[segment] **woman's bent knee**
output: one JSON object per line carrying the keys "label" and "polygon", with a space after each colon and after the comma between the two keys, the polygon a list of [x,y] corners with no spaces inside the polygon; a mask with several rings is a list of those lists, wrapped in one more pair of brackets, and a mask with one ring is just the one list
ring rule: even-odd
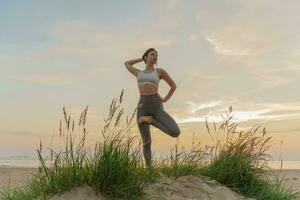
{"label": "woman's bent knee", "polygon": [[181,132],[179,128],[177,128],[171,131],[171,136],[174,137],[178,137],[179,136]]}

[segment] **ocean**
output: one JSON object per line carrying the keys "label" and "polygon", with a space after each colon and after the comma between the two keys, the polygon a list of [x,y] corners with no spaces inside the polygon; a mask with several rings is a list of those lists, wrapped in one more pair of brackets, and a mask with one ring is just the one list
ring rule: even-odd
{"label": "ocean", "polygon": [[[35,168],[39,166],[40,165],[39,160],[38,160],[35,158],[27,156],[11,156],[9,157],[0,157],[0,167],[26,167],[30,168],[33,167]],[[267,165],[273,169],[300,169],[300,161],[283,161],[281,167],[281,162],[279,161],[269,161]],[[49,164],[49,162],[46,163]]]}

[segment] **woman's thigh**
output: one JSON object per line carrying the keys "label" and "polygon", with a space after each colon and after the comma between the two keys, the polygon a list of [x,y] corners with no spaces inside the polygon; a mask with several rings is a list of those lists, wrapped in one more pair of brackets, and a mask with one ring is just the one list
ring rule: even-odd
{"label": "woman's thigh", "polygon": [[157,100],[157,97],[141,97],[139,101],[137,107],[137,117],[142,116],[154,116],[156,112],[160,109],[161,109],[162,103]]}
{"label": "woman's thigh", "polygon": [[154,119],[158,122],[156,127],[163,131],[169,135],[173,137],[178,137],[180,134],[180,129],[176,121],[163,109],[158,109],[160,110],[157,110],[154,116]]}

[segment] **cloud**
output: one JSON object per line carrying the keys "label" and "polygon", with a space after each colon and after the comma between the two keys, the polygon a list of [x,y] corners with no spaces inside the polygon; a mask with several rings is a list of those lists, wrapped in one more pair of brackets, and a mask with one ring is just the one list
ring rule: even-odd
{"label": "cloud", "polygon": [[150,46],[160,47],[164,46],[168,46],[172,44],[173,43],[172,38],[173,37],[166,39],[156,39],[152,41],[148,41],[142,42],[142,44],[144,47],[145,48],[146,48]]}
{"label": "cloud", "polygon": [[199,35],[193,33],[189,33],[189,39],[193,41],[197,40],[198,38],[199,40]]}
{"label": "cloud", "polygon": [[245,102],[241,102],[236,99],[226,100],[221,100],[202,103],[197,103],[190,101],[185,102],[190,106],[181,109],[187,111],[182,113],[181,115],[175,114],[174,115],[178,123],[195,122],[205,122],[207,117],[207,121],[214,122],[212,121],[218,122],[223,121],[221,114],[228,110],[229,106],[233,106],[234,119],[237,121],[262,120],[279,120],[300,119],[300,102],[282,104],[278,103],[261,103]]}
{"label": "cloud", "polygon": [[67,80],[63,77],[59,77],[61,76],[57,74],[29,74],[27,75],[14,75],[10,77],[11,80],[24,82],[27,83],[39,84],[53,86],[61,86],[73,84],[71,80]]}
{"label": "cloud", "polygon": [[294,65],[290,66],[287,66],[287,70],[292,70],[290,71],[295,72],[300,73],[300,65]]}
{"label": "cloud", "polygon": [[[196,12],[195,19],[201,28],[194,30],[194,34],[202,35],[216,55],[217,61],[229,71],[244,69],[248,71],[258,83],[260,88],[258,91],[260,91],[293,83],[296,78],[280,72],[290,71],[289,66],[294,66],[298,64],[300,60],[296,55],[300,48],[299,36],[300,28],[295,26],[293,23],[297,17],[297,8],[300,9],[300,3],[294,0],[288,5],[282,2],[271,3],[258,1],[244,2],[246,1],[234,1],[230,3],[230,8],[218,9],[219,7],[213,7],[205,11],[204,5]],[[217,21],[214,25],[206,22]],[[206,5],[210,7],[213,3]],[[297,72],[297,67],[293,69]],[[273,71],[278,69],[281,71]]]}
{"label": "cloud", "polygon": [[106,74],[110,72],[110,68],[103,66],[96,66],[90,65],[89,67],[69,70],[63,70],[59,71],[58,69],[56,73],[50,72],[46,73],[46,72],[35,73],[35,72],[24,74],[11,75],[8,79],[19,82],[35,84],[51,86],[63,86],[72,85],[80,83],[82,83],[82,81],[88,80],[92,78],[102,77],[106,75]]}
{"label": "cloud", "polygon": [[204,103],[203,103],[200,105],[196,105],[194,102],[190,101],[186,101],[186,103],[192,106],[192,110],[191,108],[190,113],[195,113],[200,110],[209,108],[213,108],[217,106],[222,104],[222,101],[212,101]]}
{"label": "cloud", "polygon": [[23,137],[32,136],[38,136],[48,134],[46,133],[37,132],[25,131],[16,131],[8,130],[4,131],[6,130],[1,130],[0,133],[0,135],[7,135],[16,136],[14,135],[19,136],[25,136]]}
{"label": "cloud", "polygon": [[219,39],[215,38],[212,36],[206,36],[205,39],[213,46],[216,53],[226,56],[242,56],[249,55],[250,53],[250,51],[242,47],[240,47],[237,45],[231,44],[227,39],[226,42]]}
{"label": "cloud", "polygon": [[[97,56],[115,59],[116,55],[128,55],[139,50],[147,48],[150,46],[160,47],[172,45],[177,38],[174,34],[171,34],[166,36],[162,36],[159,31],[155,31],[158,29],[157,24],[162,24],[162,22],[155,23],[153,22],[149,23],[145,22],[147,25],[133,30],[129,27],[124,27],[108,30],[104,30],[100,27],[87,21],[65,21],[57,25],[51,34],[61,42],[54,43],[48,46],[45,53],[57,55],[78,56],[82,56],[82,58],[88,58]],[[157,19],[151,19],[155,21],[160,21]]]}
{"label": "cloud", "polygon": [[70,68],[96,66],[114,66],[118,67],[118,63],[123,63],[124,60],[134,56],[141,55],[145,49],[150,47],[165,48],[173,45],[178,39],[174,31],[167,33],[168,29],[172,30],[177,27],[177,23],[174,19],[174,9],[179,9],[179,5],[180,1],[155,1],[153,7],[149,5],[149,12],[146,12],[144,18],[140,21],[129,24],[125,26],[121,25],[116,27],[104,28],[100,26],[92,21],[84,20],[78,16],[78,19],[67,20],[63,20],[53,25],[51,30],[47,32],[47,36],[48,40],[39,42],[38,46],[32,46],[21,51],[14,55],[14,59],[9,59],[11,63],[18,61],[18,65],[13,65],[18,68],[28,66],[32,68],[36,68],[47,63],[53,63],[57,66],[62,66],[61,69],[65,67]]}
{"label": "cloud", "polygon": [[231,97],[231,98],[216,100],[203,102],[203,101],[196,102],[191,100],[188,100],[184,102],[187,106],[180,107],[176,109],[177,111],[178,112],[171,110],[170,111],[178,123],[191,122],[195,122],[197,121],[201,122],[205,121],[206,117],[209,117],[209,120],[212,120],[219,121],[223,119],[217,115],[230,107],[229,106],[238,102],[239,101],[237,98]]}
{"label": "cloud", "polygon": [[286,69],[276,69],[262,68],[260,69],[251,70],[252,74],[255,74],[258,81],[261,83],[261,87],[257,90],[256,91],[274,87],[279,86],[281,86],[292,82],[291,78],[288,76],[283,75],[286,71]]}
{"label": "cloud", "polygon": [[[267,117],[262,115],[270,111],[267,109],[263,110],[259,110],[247,111],[234,111],[234,117],[233,119],[240,122],[243,121],[255,120],[266,119],[266,118]],[[221,115],[221,113],[217,113],[217,112],[214,114],[210,113],[200,116],[191,116],[185,117],[181,119],[177,119],[178,121],[177,120],[178,123],[195,122],[205,122],[206,120],[209,122],[220,122],[224,121],[224,120]],[[300,117],[300,113],[299,111],[299,115]]]}

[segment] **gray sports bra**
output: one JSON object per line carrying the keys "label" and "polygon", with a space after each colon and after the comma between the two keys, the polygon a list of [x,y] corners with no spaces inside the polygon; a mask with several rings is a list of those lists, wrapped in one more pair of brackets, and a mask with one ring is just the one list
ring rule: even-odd
{"label": "gray sports bra", "polygon": [[157,88],[159,85],[159,81],[160,81],[157,71],[157,69],[155,69],[151,72],[148,72],[140,71],[137,76],[137,82],[139,85],[144,84],[152,84],[156,86]]}

